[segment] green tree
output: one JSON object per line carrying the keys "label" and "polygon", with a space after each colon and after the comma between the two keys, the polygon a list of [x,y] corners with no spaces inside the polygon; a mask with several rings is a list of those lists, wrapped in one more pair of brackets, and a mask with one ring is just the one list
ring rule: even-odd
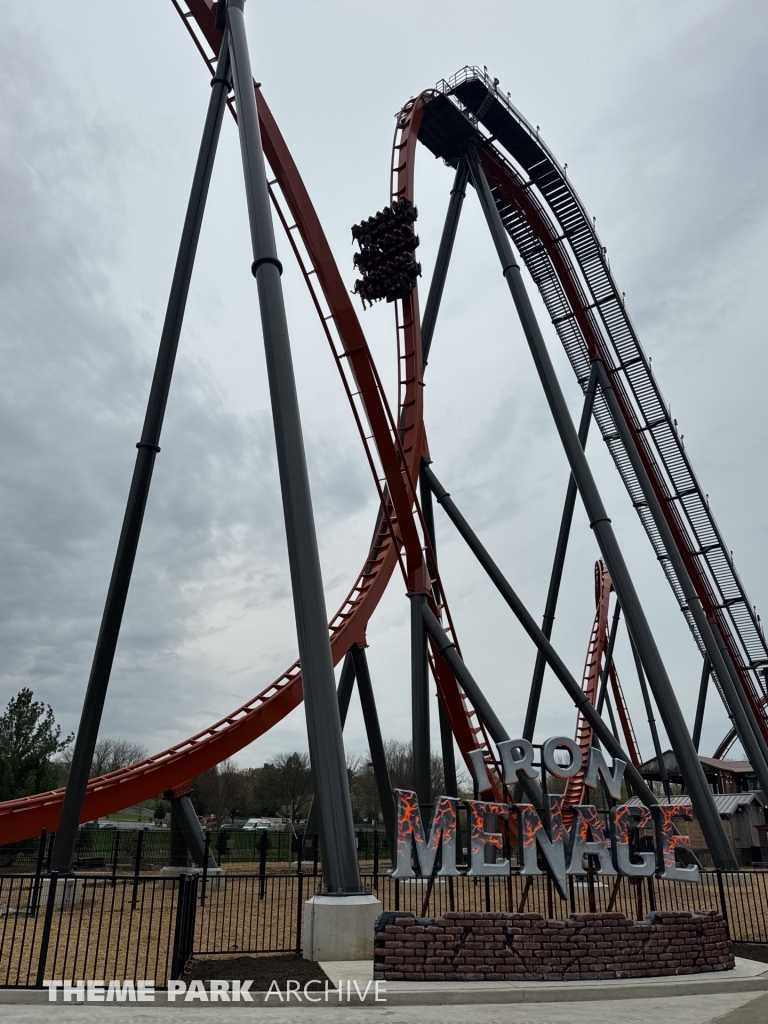
{"label": "green tree", "polygon": [[56,724],[52,707],[34,699],[33,691],[25,687],[9,702],[4,714],[0,716],[0,800],[7,800],[49,790],[57,785],[58,769],[52,758],[63,750],[66,745],[72,741],[72,735],[61,740],[61,728]]}

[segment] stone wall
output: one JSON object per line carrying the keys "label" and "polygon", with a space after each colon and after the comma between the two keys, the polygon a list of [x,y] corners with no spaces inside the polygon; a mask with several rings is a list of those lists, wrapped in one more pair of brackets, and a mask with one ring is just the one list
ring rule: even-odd
{"label": "stone wall", "polygon": [[618,913],[573,914],[564,921],[546,919],[535,913],[448,913],[436,919],[420,919],[409,913],[383,913],[375,924],[374,977],[381,980],[478,981],[545,981],[594,980],[688,974],[733,969],[734,961],[722,916],[709,910],[692,914],[683,912],[652,912],[641,922],[635,922]]}

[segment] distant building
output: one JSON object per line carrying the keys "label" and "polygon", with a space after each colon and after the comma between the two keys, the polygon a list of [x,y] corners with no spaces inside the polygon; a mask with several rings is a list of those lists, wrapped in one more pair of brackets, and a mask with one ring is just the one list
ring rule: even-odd
{"label": "distant building", "polygon": [[[712,792],[716,794],[748,792],[759,789],[757,777],[750,763],[745,760],[724,760],[699,755],[699,759]],[[667,775],[671,783],[683,786],[685,792],[683,776],[674,753],[669,749],[661,755]],[[661,781],[658,759],[654,757],[639,766],[640,773],[648,780]]]}
{"label": "distant building", "polygon": [[[699,755],[699,759],[711,790],[727,836],[740,864],[745,867],[754,863],[768,865],[768,842],[765,837],[766,808],[768,804],[763,793],[758,788],[757,777],[749,762],[744,760],[722,760]],[[672,802],[690,804],[690,798],[686,796],[683,777],[674,753],[670,749],[661,755],[669,782],[682,789],[683,795],[672,796]],[[677,822],[680,832],[690,836],[691,846],[699,855],[706,854],[706,847],[699,823],[695,820],[691,822]],[[658,759],[654,758],[638,766],[640,772],[648,782],[661,782]]]}

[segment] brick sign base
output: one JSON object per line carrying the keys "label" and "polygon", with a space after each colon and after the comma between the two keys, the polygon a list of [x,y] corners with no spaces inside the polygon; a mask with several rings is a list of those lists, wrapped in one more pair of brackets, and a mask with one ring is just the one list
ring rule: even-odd
{"label": "brick sign base", "polygon": [[572,914],[567,920],[550,920],[534,913],[448,913],[436,919],[415,918],[411,913],[383,913],[375,924],[374,975],[376,979],[426,981],[545,981],[602,980],[689,974],[733,969],[734,961],[722,916],[712,911],[651,913],[641,922],[635,922],[618,913]]}

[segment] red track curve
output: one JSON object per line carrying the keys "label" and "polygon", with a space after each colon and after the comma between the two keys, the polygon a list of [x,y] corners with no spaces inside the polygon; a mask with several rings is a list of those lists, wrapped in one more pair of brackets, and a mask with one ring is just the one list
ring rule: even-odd
{"label": "red track curve", "polygon": [[[595,589],[596,611],[590,637],[583,675],[582,689],[594,707],[597,703],[599,685],[609,641],[608,620],[610,596],[613,590],[611,578],[605,563],[599,559],[595,564]],[[584,803],[586,795],[585,777],[588,754],[592,745],[593,729],[579,711],[575,733],[575,740],[581,750],[583,761],[582,770],[567,780],[564,796],[565,806],[571,806]],[[636,768],[641,762],[638,746],[615,665],[613,659],[610,668],[610,681],[629,757]]]}

